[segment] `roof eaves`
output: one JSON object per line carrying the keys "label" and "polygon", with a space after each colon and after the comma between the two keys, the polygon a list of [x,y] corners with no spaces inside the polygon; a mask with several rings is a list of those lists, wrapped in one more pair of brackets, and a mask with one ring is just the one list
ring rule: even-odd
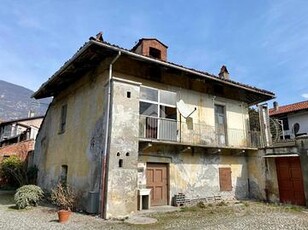
{"label": "roof eaves", "polygon": [[57,76],[63,71],[78,57],[91,45],[91,41],[88,41],[90,42],[86,42],[83,46],[82,45],[79,49],[69,60],[65,62],[63,66],[50,77],[47,81],[42,84],[38,90],[31,95],[32,98],[36,98],[41,90],[43,90],[45,86],[54,81]]}
{"label": "roof eaves", "polygon": [[42,118],[43,120],[44,116],[35,116],[33,117],[23,118],[10,120],[1,122],[0,121],[0,125],[4,125],[12,123],[16,123],[24,121],[33,120]]}
{"label": "roof eaves", "polygon": [[180,70],[204,77],[226,84],[231,85],[242,88],[259,93],[265,94],[274,98],[274,93],[266,90],[261,89],[244,84],[228,79],[224,79],[217,76],[213,74],[211,74],[207,72],[201,71],[191,68],[185,67],[181,65],[166,61],[160,60],[150,57],[135,53],[130,50],[105,42],[91,41],[92,42],[99,45],[102,45],[109,48],[118,50],[119,48],[121,52],[122,52],[128,55],[140,58],[141,59],[157,63],[162,65],[166,65],[170,67],[179,69]]}
{"label": "roof eaves", "polygon": [[234,81],[228,79],[224,79],[212,74],[207,72],[201,71],[191,68],[185,67],[181,65],[157,59],[139,54],[135,53],[130,50],[126,49],[114,44],[109,43],[105,41],[100,41],[90,40],[83,45],[64,65],[45,82],[41,86],[32,96],[32,97],[36,98],[41,90],[43,90],[45,86],[54,81],[59,74],[63,71],[77,58],[92,44],[94,44],[108,48],[116,51],[120,51],[123,53],[136,58],[158,64],[173,68],[196,75],[207,78],[209,79],[236,87],[237,87],[257,93],[260,93],[268,96],[274,98],[275,96],[273,92],[268,91],[254,87]]}

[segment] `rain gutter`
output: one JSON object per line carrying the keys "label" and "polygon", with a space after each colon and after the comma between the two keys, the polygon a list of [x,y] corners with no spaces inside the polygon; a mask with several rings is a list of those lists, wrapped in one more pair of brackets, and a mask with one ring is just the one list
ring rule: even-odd
{"label": "rain gutter", "polygon": [[109,70],[108,87],[107,104],[106,119],[105,138],[104,145],[104,149],[101,155],[102,168],[101,179],[101,192],[100,196],[101,200],[101,210],[101,216],[102,218],[106,218],[106,213],[107,195],[106,197],[107,192],[108,174],[107,170],[108,168],[108,164],[109,154],[107,154],[107,152],[109,148],[109,139],[111,112],[111,90],[112,84],[111,86],[112,81],[113,65],[118,59],[121,55],[121,51],[118,51],[118,52],[117,56],[113,59],[109,65]]}

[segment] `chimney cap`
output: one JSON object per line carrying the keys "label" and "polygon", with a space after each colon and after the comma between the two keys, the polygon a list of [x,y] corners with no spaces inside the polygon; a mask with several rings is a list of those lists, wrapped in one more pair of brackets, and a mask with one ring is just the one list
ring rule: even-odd
{"label": "chimney cap", "polygon": [[220,70],[220,71],[219,75],[218,73],[219,77],[226,79],[229,79],[229,73],[226,66],[224,65],[223,64]]}
{"label": "chimney cap", "polygon": [[229,73],[226,66],[224,65],[222,65],[220,72],[221,73],[225,72],[228,73]]}
{"label": "chimney cap", "polygon": [[138,46],[143,42],[141,41],[151,40],[155,40],[165,47],[166,49],[169,47],[156,38],[143,38],[139,39],[139,40],[134,46],[131,50],[131,51],[135,51]]}

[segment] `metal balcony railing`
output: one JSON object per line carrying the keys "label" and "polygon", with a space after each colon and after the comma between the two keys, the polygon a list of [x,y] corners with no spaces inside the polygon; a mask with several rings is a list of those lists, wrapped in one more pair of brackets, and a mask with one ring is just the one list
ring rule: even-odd
{"label": "metal balcony railing", "polygon": [[260,140],[260,135],[258,131],[249,132],[242,129],[227,129],[223,132],[216,132],[215,126],[211,126],[206,124],[198,123],[193,123],[188,120],[185,122],[181,122],[170,119],[159,118],[144,116],[140,116],[139,125],[139,137],[143,139],[152,139],[164,141],[176,142],[193,145],[203,145],[207,146],[228,147],[240,147],[244,148],[251,147],[257,148],[262,144]]}

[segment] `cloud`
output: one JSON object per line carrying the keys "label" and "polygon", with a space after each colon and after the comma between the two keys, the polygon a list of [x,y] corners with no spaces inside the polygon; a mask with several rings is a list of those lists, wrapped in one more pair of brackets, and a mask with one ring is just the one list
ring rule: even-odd
{"label": "cloud", "polygon": [[308,93],[305,93],[300,96],[304,97],[306,99],[308,99]]}

